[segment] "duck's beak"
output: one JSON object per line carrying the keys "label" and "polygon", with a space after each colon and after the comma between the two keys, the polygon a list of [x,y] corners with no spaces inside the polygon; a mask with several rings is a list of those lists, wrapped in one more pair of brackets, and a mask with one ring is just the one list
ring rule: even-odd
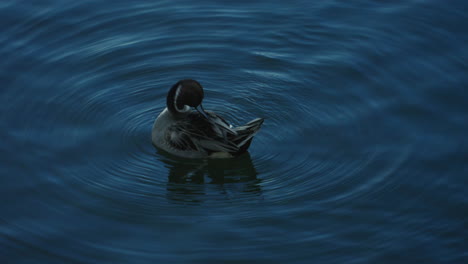
{"label": "duck's beak", "polygon": [[199,106],[195,107],[196,110],[207,119],[210,120],[210,118],[206,112],[204,110],[203,106],[200,104]]}

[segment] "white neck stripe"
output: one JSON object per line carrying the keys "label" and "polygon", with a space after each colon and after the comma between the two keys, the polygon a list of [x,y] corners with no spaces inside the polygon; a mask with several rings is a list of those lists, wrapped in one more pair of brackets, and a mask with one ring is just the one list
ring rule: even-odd
{"label": "white neck stripe", "polygon": [[176,91],[174,99],[174,106],[176,110],[176,111],[181,113],[186,112],[190,110],[190,106],[186,105],[184,105],[183,109],[179,109],[178,107],[177,100],[180,93],[180,91],[182,87],[182,85],[179,85],[176,90]]}

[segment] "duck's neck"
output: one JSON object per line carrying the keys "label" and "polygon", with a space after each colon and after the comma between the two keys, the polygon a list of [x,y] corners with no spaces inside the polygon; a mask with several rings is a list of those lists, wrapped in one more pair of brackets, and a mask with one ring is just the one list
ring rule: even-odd
{"label": "duck's neck", "polygon": [[180,98],[179,98],[182,87],[180,84],[175,84],[170,90],[167,97],[167,108],[171,114],[178,116],[185,115],[190,112],[190,106],[182,104]]}

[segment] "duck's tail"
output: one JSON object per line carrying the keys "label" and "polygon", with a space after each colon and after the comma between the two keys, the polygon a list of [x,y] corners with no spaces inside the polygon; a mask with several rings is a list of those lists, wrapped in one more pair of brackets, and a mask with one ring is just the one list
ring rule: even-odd
{"label": "duck's tail", "polygon": [[264,119],[262,118],[257,118],[253,120],[242,126],[240,126],[233,129],[237,132],[237,135],[232,138],[231,141],[235,143],[239,149],[236,153],[237,155],[247,151],[255,134],[257,133],[264,121]]}

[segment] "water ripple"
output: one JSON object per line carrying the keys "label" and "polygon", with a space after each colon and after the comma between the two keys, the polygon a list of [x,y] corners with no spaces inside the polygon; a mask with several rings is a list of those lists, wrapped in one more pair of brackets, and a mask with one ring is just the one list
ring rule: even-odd
{"label": "water ripple", "polygon": [[[26,250],[40,262],[49,263],[49,259],[70,263],[109,262],[136,257],[138,262],[182,256],[188,261],[227,259],[245,261],[238,251],[246,253],[258,260],[303,260],[313,250],[318,262],[330,262],[327,256],[333,252],[343,256],[352,251],[366,256],[352,256],[353,261],[380,262],[367,249],[378,249],[389,255],[432,241],[439,248],[458,248],[459,237],[450,233],[461,222],[448,216],[443,205],[449,204],[458,210],[465,204],[460,194],[467,181],[455,174],[465,171],[466,123],[465,113],[466,53],[462,44],[466,37],[459,24],[466,16],[463,12],[416,0],[383,5],[364,0],[361,6],[333,1],[295,2],[289,6],[262,2],[225,5],[137,1],[132,4],[117,2],[106,6],[95,1],[63,2],[53,0],[44,2],[4,1],[0,4],[0,25],[4,30],[0,37],[0,79],[3,89],[0,95],[0,128],[2,160],[9,166],[0,168],[5,201],[0,219],[0,247],[8,250],[7,259],[17,260]],[[174,157],[151,146],[151,123],[165,107],[165,94],[176,81],[185,78],[198,79],[205,88],[205,108],[217,112],[236,126],[258,117],[265,118],[264,125],[253,141],[249,153],[230,160],[190,160]],[[431,217],[443,223],[430,231],[424,225]],[[414,244],[400,243],[409,233]],[[447,249],[438,260],[457,253]],[[452,192],[440,193],[448,185]],[[388,207],[400,201],[401,207]]]}

